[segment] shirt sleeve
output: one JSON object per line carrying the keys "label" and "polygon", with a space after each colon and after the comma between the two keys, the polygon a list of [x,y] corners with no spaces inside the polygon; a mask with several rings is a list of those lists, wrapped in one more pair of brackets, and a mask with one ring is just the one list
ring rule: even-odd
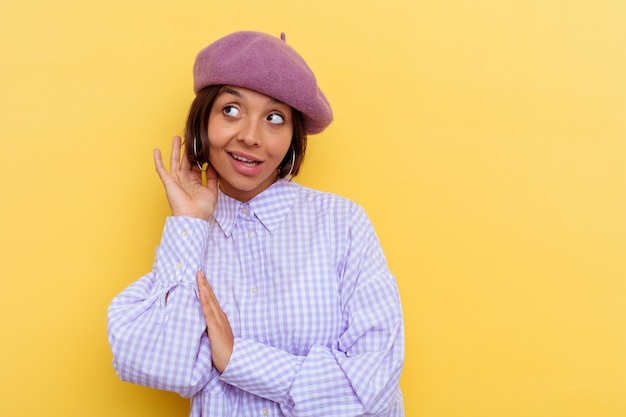
{"label": "shirt sleeve", "polygon": [[191,397],[205,386],[214,376],[205,322],[199,302],[195,277],[206,250],[208,231],[208,223],[202,220],[184,217],[169,217],[166,222],[152,271],[132,284],[115,297],[109,306],[107,320],[109,342],[113,353],[113,366],[122,380],[154,388],[177,392],[185,397]]}
{"label": "shirt sleeve", "polygon": [[348,326],[332,347],[314,345],[306,356],[300,357],[251,340],[236,339],[231,360],[221,376],[222,380],[239,388],[279,403],[282,411],[286,416],[327,415],[358,416],[365,415],[403,415],[399,381],[404,359],[404,331],[401,304],[396,282],[388,268],[378,239],[367,217],[360,207],[356,206],[350,216],[351,220],[346,253],[344,257],[341,296],[344,319]]}

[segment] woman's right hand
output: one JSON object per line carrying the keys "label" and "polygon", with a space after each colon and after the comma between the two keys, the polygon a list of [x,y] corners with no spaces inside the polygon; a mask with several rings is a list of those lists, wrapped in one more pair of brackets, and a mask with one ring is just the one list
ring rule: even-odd
{"label": "woman's right hand", "polygon": [[181,162],[182,141],[178,135],[173,138],[170,160],[170,168],[169,173],[164,165],[160,149],[154,149],[154,159],[156,170],[164,186],[166,194],[173,216],[187,216],[208,220],[212,217],[217,200],[218,190],[217,180],[219,175],[210,164],[206,170],[206,186],[202,180],[202,171],[198,165],[191,165],[184,152]]}

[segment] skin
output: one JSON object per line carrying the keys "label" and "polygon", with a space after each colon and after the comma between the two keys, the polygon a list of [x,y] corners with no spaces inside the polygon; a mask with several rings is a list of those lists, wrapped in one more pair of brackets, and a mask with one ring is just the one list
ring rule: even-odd
{"label": "skin", "polygon": [[248,201],[276,181],[278,174],[278,167],[289,149],[293,132],[292,107],[265,95],[245,88],[229,87],[217,97],[210,114],[208,125],[209,147],[209,163],[219,172],[221,189],[228,195],[241,201]]}
{"label": "skin", "polygon": [[[155,168],[163,184],[173,216],[189,216],[207,221],[213,216],[218,194],[218,184],[224,193],[243,202],[248,201],[274,183],[278,176],[278,167],[289,149],[293,132],[292,112],[290,106],[258,92],[240,87],[228,87],[216,100],[211,110],[208,123],[209,143],[209,165],[206,170],[203,184],[203,170],[188,161],[183,151],[181,137],[173,137],[169,172],[165,167],[160,149],[154,151]],[[227,316],[222,309],[202,271],[198,271],[196,278],[210,343],[213,365],[220,372],[224,372],[232,354],[234,343],[234,336]]]}

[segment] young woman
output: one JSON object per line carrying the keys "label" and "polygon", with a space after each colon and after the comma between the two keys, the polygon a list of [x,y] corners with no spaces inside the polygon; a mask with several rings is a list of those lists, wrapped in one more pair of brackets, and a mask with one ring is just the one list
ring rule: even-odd
{"label": "young woman", "polygon": [[190,416],[404,416],[399,381],[404,358],[403,318],[396,282],[389,270],[373,227],[361,207],[344,198],[304,187],[290,180],[297,174],[305,154],[307,135],[321,132],[332,122],[332,111],[304,59],[281,39],[257,32],[236,32],[214,42],[198,54],[194,67],[195,98],[188,117],[184,147],[179,136],[173,139],[169,170],[164,165],[160,151],[154,150],[155,165],[173,214],[166,221],[152,271],[129,286],[112,301],[108,313],[108,333],[116,371],[123,380],[192,397]]}

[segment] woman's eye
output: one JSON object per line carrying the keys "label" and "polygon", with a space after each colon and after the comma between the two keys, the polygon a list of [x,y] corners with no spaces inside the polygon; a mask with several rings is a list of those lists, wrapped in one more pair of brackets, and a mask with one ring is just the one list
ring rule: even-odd
{"label": "woman's eye", "polygon": [[284,117],[279,114],[275,113],[271,113],[273,114],[268,115],[267,119],[270,123],[277,124],[282,124],[285,122]]}
{"label": "woman's eye", "polygon": [[234,106],[230,105],[223,107],[223,113],[228,116],[235,117],[239,115],[240,114],[238,109]]}

